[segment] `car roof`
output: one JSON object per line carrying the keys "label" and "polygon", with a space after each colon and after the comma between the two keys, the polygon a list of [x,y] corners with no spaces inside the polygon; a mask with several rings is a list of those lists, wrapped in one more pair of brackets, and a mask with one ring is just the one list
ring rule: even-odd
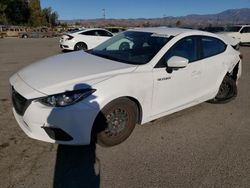
{"label": "car roof", "polygon": [[95,30],[104,30],[108,32],[110,32],[108,30],[101,28],[84,28],[84,29],[77,31],[76,31],[73,33],[70,34],[78,34],[84,32]]}
{"label": "car roof", "polygon": [[130,29],[127,31],[131,31],[148,32],[153,33],[157,35],[164,35],[168,37],[174,37],[178,35],[183,34],[187,36],[190,35],[200,35],[214,37],[219,39],[223,41],[227,44],[230,44],[230,41],[229,41],[223,37],[216,34],[204,31],[197,30],[193,29],[175,28],[163,27],[150,27],[146,28],[138,28]]}
{"label": "car roof", "polygon": [[199,32],[198,30],[188,29],[181,28],[177,28],[161,27],[150,27],[146,28],[139,28],[129,29],[129,31],[134,31],[149,32],[162,35],[175,36],[176,36],[183,33],[191,32],[195,31]]}

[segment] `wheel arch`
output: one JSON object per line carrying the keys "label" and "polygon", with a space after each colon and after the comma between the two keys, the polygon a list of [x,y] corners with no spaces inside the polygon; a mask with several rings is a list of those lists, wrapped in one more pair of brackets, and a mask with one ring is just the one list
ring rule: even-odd
{"label": "wheel arch", "polygon": [[137,123],[140,124],[141,124],[142,120],[143,110],[142,112],[142,107],[140,103],[136,98],[128,96],[124,97],[127,98],[135,103],[137,107],[138,112],[137,119]]}
{"label": "wheel arch", "polygon": [[240,62],[238,62],[234,67],[232,71],[231,72],[227,72],[227,75],[231,77],[234,81],[237,81],[238,77],[238,75],[240,67]]}
{"label": "wheel arch", "polygon": [[143,115],[142,108],[140,103],[136,98],[129,96],[120,96],[122,97],[118,97],[112,100],[107,103],[100,109],[95,118],[93,122],[91,130],[90,143],[96,143],[96,131],[98,131],[98,128],[96,122],[97,124],[98,118],[103,108],[113,102],[120,99],[124,99],[124,98],[128,99],[134,103],[135,103],[135,104],[137,108],[138,113],[137,116],[137,124],[141,124],[142,119]]}

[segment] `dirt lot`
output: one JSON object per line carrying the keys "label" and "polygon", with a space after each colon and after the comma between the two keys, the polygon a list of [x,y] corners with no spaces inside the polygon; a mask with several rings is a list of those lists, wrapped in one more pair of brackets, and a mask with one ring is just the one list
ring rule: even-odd
{"label": "dirt lot", "polygon": [[58,47],[58,39],[0,39],[0,158],[0,188],[47,188],[52,187],[56,188],[101,187],[110,188],[157,187],[250,187],[250,63],[250,47],[242,47],[241,50],[244,56],[243,73],[239,86],[238,97],[230,103],[221,105],[214,105],[206,103],[160,119],[142,126],[138,126],[126,142],[112,148],[88,147],[59,146],[30,139],[19,128],[12,115],[10,107],[8,77],[22,67],[40,59],[56,54],[61,53]]}

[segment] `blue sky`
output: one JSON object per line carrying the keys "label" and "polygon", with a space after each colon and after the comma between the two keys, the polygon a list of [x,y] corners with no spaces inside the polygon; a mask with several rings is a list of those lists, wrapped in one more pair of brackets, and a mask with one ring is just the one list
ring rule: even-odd
{"label": "blue sky", "polygon": [[154,18],[166,16],[184,16],[190,14],[208,14],[217,13],[227,9],[242,8],[250,8],[250,0],[170,0],[126,0],[122,1],[118,0],[40,0],[42,8],[46,7],[51,6],[53,10],[59,12],[59,19],[86,19],[101,18],[103,13],[102,14],[102,9],[106,9],[106,18]]}

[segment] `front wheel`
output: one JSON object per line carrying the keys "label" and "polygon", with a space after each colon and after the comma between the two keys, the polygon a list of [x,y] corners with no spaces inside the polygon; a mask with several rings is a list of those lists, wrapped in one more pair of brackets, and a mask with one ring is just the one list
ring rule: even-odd
{"label": "front wheel", "polygon": [[113,146],[119,144],[128,138],[132,132],[137,122],[138,109],[136,104],[132,101],[128,99],[124,98],[122,98],[114,101],[109,104],[102,109],[97,117],[97,118],[94,124],[94,128],[93,128],[95,140],[96,140],[98,144],[106,147]]}
{"label": "front wheel", "polygon": [[215,103],[219,104],[222,103],[226,103],[234,99],[237,95],[237,86],[235,80],[232,80],[234,79],[227,75],[226,75],[223,80],[221,84],[218,92],[214,99],[207,101],[211,103]]}

